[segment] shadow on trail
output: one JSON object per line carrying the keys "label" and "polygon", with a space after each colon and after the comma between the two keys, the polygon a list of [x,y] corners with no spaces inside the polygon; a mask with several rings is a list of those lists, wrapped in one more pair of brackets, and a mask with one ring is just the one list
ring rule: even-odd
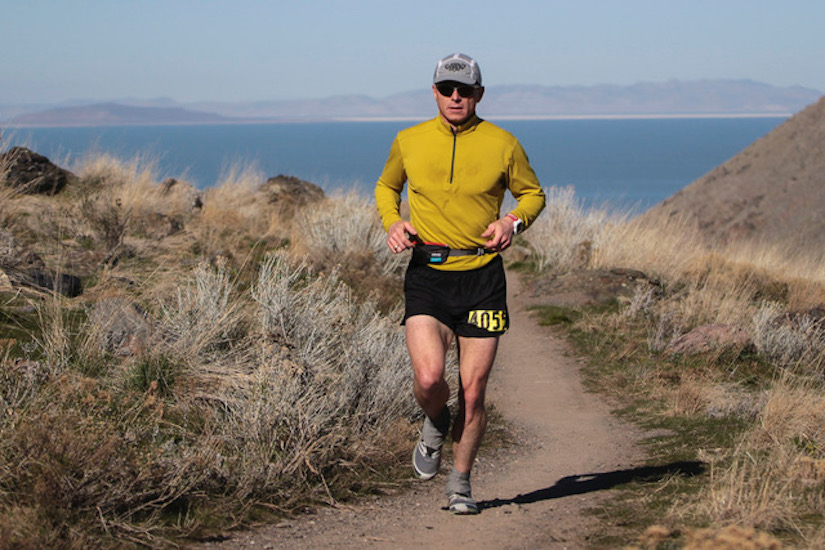
{"label": "shadow on trail", "polygon": [[552,486],[516,496],[509,499],[495,499],[477,502],[481,509],[487,509],[514,504],[528,504],[551,499],[561,498],[574,495],[609,489],[621,485],[633,482],[646,483],[658,482],[670,476],[692,477],[701,474],[705,471],[705,465],[697,461],[681,461],[661,466],[648,466],[602,473],[587,474],[568,476],[560,479]]}

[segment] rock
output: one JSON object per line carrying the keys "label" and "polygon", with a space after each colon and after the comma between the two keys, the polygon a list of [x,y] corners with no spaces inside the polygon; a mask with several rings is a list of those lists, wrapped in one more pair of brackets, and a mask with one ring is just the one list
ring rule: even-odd
{"label": "rock", "polygon": [[83,288],[81,279],[74,275],[60,273],[62,274],[53,275],[45,271],[33,270],[22,271],[14,270],[5,270],[0,267],[0,289],[7,290],[22,287],[27,287],[42,292],[56,292],[66,297],[73,298],[82,294]]}
{"label": "rock", "polygon": [[160,184],[159,191],[161,197],[174,201],[178,201],[182,204],[186,204],[192,209],[199,209],[203,207],[202,197],[202,193],[189,183],[179,181],[174,178],[168,178]]}
{"label": "rock", "polygon": [[83,291],[81,279],[75,275],[60,273],[53,275],[45,271],[29,272],[29,280],[33,280],[35,284],[29,286],[35,286],[45,290],[54,291],[64,296],[72,298],[80,295]]}
{"label": "rock", "polygon": [[750,347],[753,343],[751,338],[744,329],[732,325],[716,324],[699,326],[689,332],[674,339],[665,349],[665,353],[671,355],[678,354],[693,355],[707,353],[718,353],[730,351],[740,351]]}
{"label": "rock", "polygon": [[513,244],[508,248],[506,256],[508,263],[523,262],[528,261],[531,255],[531,251],[527,247],[516,244]]}
{"label": "rock", "polygon": [[184,226],[183,222],[179,219],[168,215],[156,212],[152,212],[147,214],[142,218],[134,222],[134,230],[144,235],[149,239],[158,240],[168,237],[180,232]]}
{"label": "rock", "polygon": [[0,156],[0,181],[20,192],[26,194],[55,194],[61,191],[70,178],[75,177],[70,172],[55,165],[47,158],[23,147],[15,147]]}
{"label": "rock", "polygon": [[792,311],[787,313],[780,318],[779,321],[788,325],[789,326],[798,326],[802,324],[812,324],[822,329],[825,324],[825,306],[817,306],[799,311]]}
{"label": "rock", "polygon": [[260,188],[260,192],[266,196],[269,203],[278,204],[279,207],[298,207],[313,203],[319,202],[325,198],[325,193],[319,186],[292,176],[279,175],[268,179],[266,183]]}

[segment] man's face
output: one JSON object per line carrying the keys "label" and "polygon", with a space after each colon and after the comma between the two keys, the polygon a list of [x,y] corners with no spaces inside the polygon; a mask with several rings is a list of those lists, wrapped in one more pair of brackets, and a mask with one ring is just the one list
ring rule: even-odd
{"label": "man's face", "polygon": [[453,82],[444,82],[433,85],[433,92],[441,117],[455,128],[472,117],[475,113],[477,104],[481,101],[484,91],[484,87],[473,87]]}

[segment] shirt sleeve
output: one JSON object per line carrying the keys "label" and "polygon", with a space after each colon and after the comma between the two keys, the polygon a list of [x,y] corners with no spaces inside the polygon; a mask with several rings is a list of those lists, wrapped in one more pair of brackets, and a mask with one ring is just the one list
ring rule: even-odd
{"label": "shirt sleeve", "polygon": [[545,196],[537,177],[521,144],[517,142],[514,148],[509,177],[509,187],[510,191],[518,203],[516,208],[511,212],[521,220],[525,228],[530,226],[545,207]]}
{"label": "shirt sleeve", "polygon": [[389,229],[392,224],[402,219],[399,212],[402,191],[407,178],[397,137],[392,144],[389,155],[382,173],[376,184],[375,193],[375,201],[385,230]]}

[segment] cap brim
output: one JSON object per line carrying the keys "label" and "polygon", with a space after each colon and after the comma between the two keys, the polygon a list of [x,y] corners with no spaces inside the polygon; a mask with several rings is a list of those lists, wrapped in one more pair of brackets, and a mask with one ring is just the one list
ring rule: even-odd
{"label": "cap brim", "polygon": [[439,77],[434,78],[433,84],[438,84],[444,82],[455,82],[472,86],[478,86],[477,82],[469,78],[464,78],[459,75],[451,74],[453,75],[443,75]]}

